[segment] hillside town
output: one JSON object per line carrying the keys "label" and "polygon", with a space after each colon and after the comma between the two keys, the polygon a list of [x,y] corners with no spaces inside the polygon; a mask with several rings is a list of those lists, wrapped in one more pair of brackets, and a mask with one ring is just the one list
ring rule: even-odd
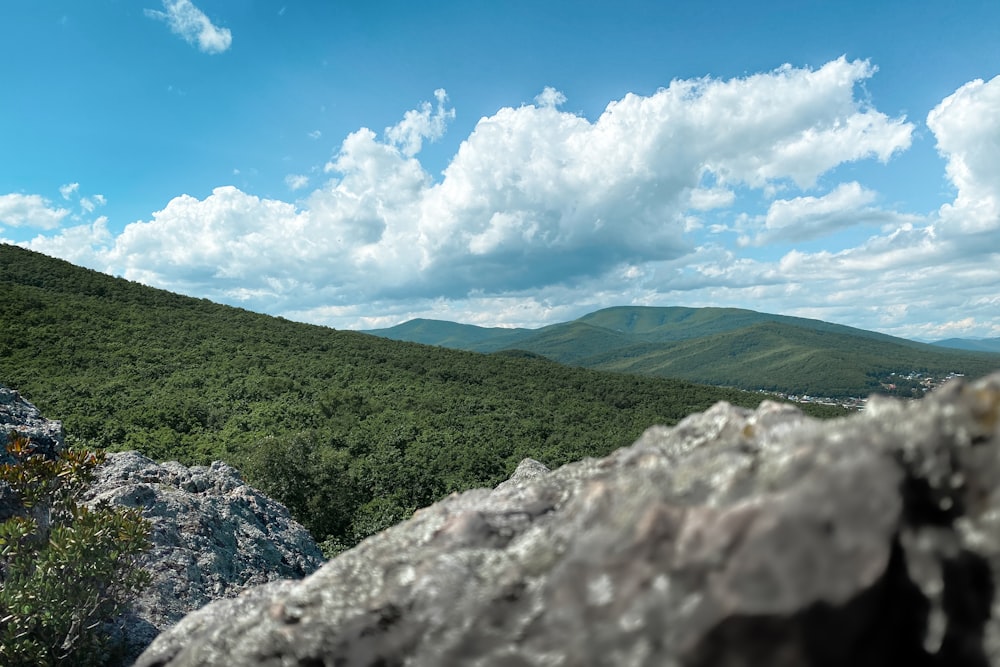
{"label": "hillside town", "polygon": [[[951,372],[943,376],[938,376],[915,371],[899,373],[892,372],[880,380],[879,388],[871,393],[894,396],[905,399],[914,400],[921,398],[924,394],[952,380],[964,377],[963,373]],[[757,392],[792,402],[837,406],[852,410],[862,411],[868,401],[868,397],[829,397],[768,391],[761,389]]]}

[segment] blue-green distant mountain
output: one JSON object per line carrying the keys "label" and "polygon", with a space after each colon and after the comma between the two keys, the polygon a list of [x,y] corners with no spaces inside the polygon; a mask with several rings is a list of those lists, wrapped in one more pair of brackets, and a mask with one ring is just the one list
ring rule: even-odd
{"label": "blue-green distant mountain", "polygon": [[486,352],[499,350],[523,337],[532,335],[536,332],[530,329],[488,328],[439,320],[423,319],[414,319],[394,327],[366,332],[394,340],[427,344],[450,348]]}
{"label": "blue-green distant mountain", "polygon": [[974,339],[951,338],[946,340],[935,341],[933,344],[937,346],[970,351],[975,351],[1000,353],[1000,338]]}
{"label": "blue-green distant mountain", "polygon": [[615,307],[593,312],[576,320],[535,329],[486,328],[429,320],[413,320],[388,329],[373,330],[366,333],[394,339],[482,352],[519,349],[572,365],[644,375],[680,378],[709,384],[835,397],[866,394],[882,389],[894,376],[918,373],[939,377],[954,373],[978,377],[1000,367],[1000,353],[951,349],[823,321],[728,308],[648,307]]}

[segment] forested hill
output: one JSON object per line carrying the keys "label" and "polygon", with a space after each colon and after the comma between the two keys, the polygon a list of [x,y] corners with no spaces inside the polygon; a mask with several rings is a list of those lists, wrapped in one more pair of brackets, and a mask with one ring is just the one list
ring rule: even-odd
{"label": "forested hill", "polygon": [[521,354],[485,355],[407,343],[288,321],[146,287],[15,247],[0,244],[0,383],[19,390],[50,418],[63,420],[70,441],[113,449],[136,449],[153,458],[195,464],[221,458],[235,464],[256,484],[287,504],[319,539],[329,537],[349,543],[452,491],[499,482],[527,455],[550,465],[608,452],[633,441],[649,424],[674,422],[719,400],[755,407],[760,396],[677,381],[604,373],[565,366]]}
{"label": "forested hill", "polygon": [[641,307],[616,307],[597,311],[570,322],[555,324],[533,330],[487,328],[417,319],[391,328],[368,331],[374,335],[469,350],[488,351],[516,348],[539,354],[556,361],[588,368],[683,379],[710,384],[831,397],[862,396],[882,390],[897,376],[921,373],[939,378],[955,373],[978,377],[1000,368],[1000,354],[987,352],[987,348],[958,350],[922,343],[813,319],[792,317],[731,308]]}

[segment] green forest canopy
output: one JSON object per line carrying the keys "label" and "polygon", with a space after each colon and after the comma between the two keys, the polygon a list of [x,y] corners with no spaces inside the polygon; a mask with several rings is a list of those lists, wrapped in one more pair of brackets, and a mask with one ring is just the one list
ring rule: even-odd
{"label": "green forest canopy", "polygon": [[[63,420],[70,443],[114,450],[135,449],[152,458],[200,465],[219,458],[242,468],[248,480],[285,503],[316,537],[337,548],[349,545],[450,492],[499,483],[526,456],[554,466],[584,457],[603,455],[634,440],[648,425],[673,423],[722,399],[752,408],[760,402],[760,395],[676,381],[571,368],[526,354],[480,354],[394,341],[275,318],[143,286],[10,246],[0,245],[0,383],[22,391],[49,418]],[[842,411],[813,405],[813,413],[832,417]]]}

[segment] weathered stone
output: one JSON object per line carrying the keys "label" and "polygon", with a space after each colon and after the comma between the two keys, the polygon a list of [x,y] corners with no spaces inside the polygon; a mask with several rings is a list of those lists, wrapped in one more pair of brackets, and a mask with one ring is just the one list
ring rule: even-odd
{"label": "weathered stone", "polygon": [[[221,462],[188,468],[176,462],[158,464],[136,452],[108,453],[84,499],[93,506],[101,503],[142,508],[144,516],[152,522],[151,549],[142,563],[152,576],[151,584],[119,620],[105,628],[125,642],[127,659],[134,660],[159,632],[213,599],[231,598],[250,586],[283,579],[298,579],[316,570],[323,562],[321,551],[307,531],[290,517],[288,509],[245,484],[235,469]],[[16,391],[0,386],[0,434],[16,431],[27,437],[36,452],[52,458],[63,448],[63,432],[60,422],[43,419],[36,407],[22,398]],[[0,484],[0,522],[24,510],[18,497],[6,485]],[[9,457],[1,463],[14,461]]]}
{"label": "weathered stone", "polygon": [[0,386],[0,464],[14,462],[4,448],[10,431],[15,431],[28,438],[35,452],[51,458],[64,447],[64,436],[61,422],[44,419],[34,405],[26,400],[15,390]]}
{"label": "weathered stone", "polygon": [[1000,562],[1000,374],[974,384],[953,383],[918,403],[875,398],[861,415],[820,423],[789,407],[766,402],[753,411],[720,404],[671,428],[651,427],[637,443],[600,460],[586,460],[548,472],[537,462],[524,462],[512,478],[495,489],[454,494],[336,558],[305,580],[248,590],[240,598],[209,604],[160,636],[138,660],[139,667],[211,665],[506,665],[979,665],[1000,664],[1000,609],[994,593]]}
{"label": "weathered stone", "polygon": [[159,464],[135,452],[109,453],[86,497],[90,504],[107,503],[128,507],[142,507],[143,515],[153,523],[152,548],[144,560],[144,567],[152,574],[152,582],[118,625],[124,625],[123,635],[133,659],[162,631],[192,611],[215,599],[232,597],[249,586],[280,579],[300,578],[318,569],[324,558],[309,533],[292,519],[286,508],[245,484],[235,469],[221,462],[188,468],[176,462]]}
{"label": "weathered stone", "polygon": [[[52,459],[64,446],[64,437],[61,422],[44,419],[34,405],[26,400],[16,391],[0,385],[0,465],[15,463],[13,458],[7,453],[6,446],[10,435],[15,432],[29,439],[31,452]],[[21,502],[20,498],[6,482],[0,482],[0,521],[7,521],[11,516],[29,514]],[[37,516],[35,520],[42,520],[43,516]]]}

